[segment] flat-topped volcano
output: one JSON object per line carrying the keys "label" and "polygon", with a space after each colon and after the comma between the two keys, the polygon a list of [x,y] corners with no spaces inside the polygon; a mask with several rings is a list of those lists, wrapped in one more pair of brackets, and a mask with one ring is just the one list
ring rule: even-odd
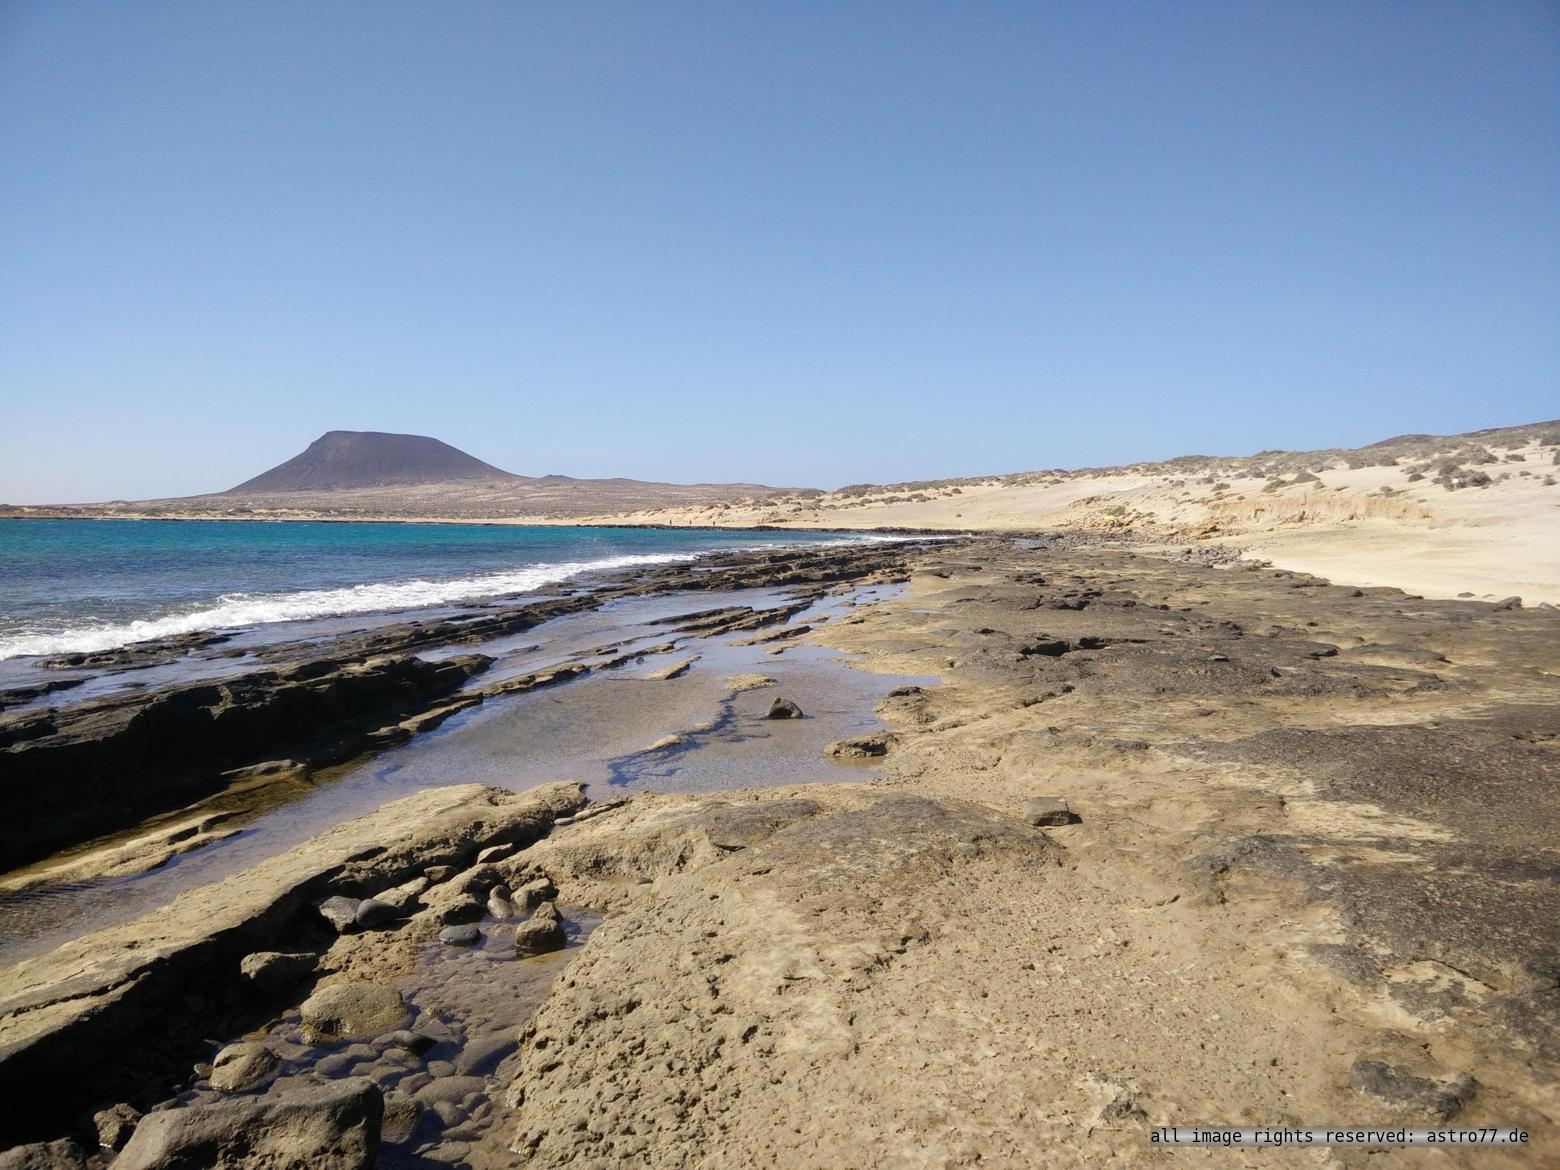
{"label": "flat-topped volcano", "polygon": [[332,430],[315,440],[300,454],[222,494],[245,495],[305,491],[334,491],[385,486],[443,483],[458,481],[507,481],[521,478],[491,465],[437,439],[425,436],[365,431]]}

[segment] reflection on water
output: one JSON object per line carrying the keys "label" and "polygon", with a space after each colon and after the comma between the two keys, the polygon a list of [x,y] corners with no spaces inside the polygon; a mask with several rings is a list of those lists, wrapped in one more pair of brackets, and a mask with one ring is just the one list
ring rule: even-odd
{"label": "reflection on water", "polygon": [[[0,963],[9,963],[164,904],[179,893],[254,865],[346,820],[428,787],[476,782],[520,791],[551,780],[580,780],[598,800],[618,791],[702,792],[728,788],[861,779],[872,774],[859,764],[837,764],[822,755],[827,742],[882,727],[872,712],[878,698],[898,684],[934,681],[850,670],[839,652],[787,642],[733,647],[753,631],[706,638],[678,637],[674,625],[646,625],[671,616],[739,604],[763,609],[787,600],[781,590],[748,591],[624,599],[587,613],[563,617],[511,638],[472,648],[499,658],[477,685],[575,660],[588,663],[675,640],[676,651],[586,675],[574,682],[486,702],[397,748],[294,784],[274,786],[278,803],[249,817],[235,835],[175,858],[147,873],[0,895]],[[798,625],[830,620],[851,604],[899,595],[897,587],[879,587],[824,599],[792,619]],[[777,694],[798,702],[807,718],[770,721],[763,716]],[[732,694],[726,676],[755,672],[775,679],[778,685]],[[677,679],[651,680],[643,676],[670,661],[697,657],[692,669]],[[673,733],[688,741],[671,749],[645,750]]]}

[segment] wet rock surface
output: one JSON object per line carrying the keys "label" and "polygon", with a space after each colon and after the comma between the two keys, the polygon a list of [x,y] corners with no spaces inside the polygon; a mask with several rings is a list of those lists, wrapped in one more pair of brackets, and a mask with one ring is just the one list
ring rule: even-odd
{"label": "wet rock surface", "polygon": [[[316,969],[266,1003],[267,1019],[237,1020],[179,1058],[202,1067],[167,1115],[232,1101],[215,1083],[228,1045],[262,1044],[282,1062],[252,1101],[279,1098],[300,1083],[362,1078],[383,1097],[381,1166],[682,1166],[712,1150],[726,1166],[852,1165],[1151,1165],[1144,1125],[1320,1123],[1527,1125],[1535,1141],[1525,1152],[1443,1150],[1447,1166],[1541,1166],[1557,1158],[1560,997],[1556,989],[1560,800],[1554,788],[1560,635],[1551,611],[1420,599],[1251,566],[1089,546],[992,540],[913,554],[908,595],[817,625],[808,639],[869,657],[874,668],[941,682],[884,689],[881,774],[866,781],[552,805],[545,834],[465,839],[457,852],[362,856],[289,903],[310,948],[283,929],[245,938],[227,962],[267,951],[313,953]],[[373,1034],[308,1038],[299,1005],[309,996],[368,983],[399,994],[405,1017]],[[315,909],[328,896],[395,903],[396,918],[337,934]],[[0,1042],[35,1011],[72,1011],[88,981],[0,1015]],[[87,1133],[92,1112],[128,1098],[107,1088],[37,1139]],[[563,924],[565,950],[519,958],[527,922]],[[1338,1166],[1413,1167],[1414,1151],[1340,1152]],[[726,605],[690,619],[713,631],[753,619]],[[1292,1165],[1295,1151],[1249,1151],[1253,1166]],[[579,949],[586,906],[607,916]]]}

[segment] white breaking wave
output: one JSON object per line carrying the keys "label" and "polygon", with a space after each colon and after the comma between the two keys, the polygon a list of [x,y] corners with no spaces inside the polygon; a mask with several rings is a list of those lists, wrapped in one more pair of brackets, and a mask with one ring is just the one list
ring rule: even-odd
{"label": "white breaking wave", "polygon": [[[443,581],[417,579],[394,582],[374,582],[339,588],[266,594],[234,593],[221,596],[212,605],[196,610],[119,623],[103,623],[55,632],[0,637],[0,660],[23,656],[98,652],[137,642],[192,633],[240,629],[260,625],[328,617],[403,610],[524,592],[593,571],[693,561],[717,551],[742,551],[732,548],[699,552],[624,555],[591,561],[555,562]],[[810,543],[814,547],[894,537],[866,536]],[[765,543],[748,548],[777,547]]]}

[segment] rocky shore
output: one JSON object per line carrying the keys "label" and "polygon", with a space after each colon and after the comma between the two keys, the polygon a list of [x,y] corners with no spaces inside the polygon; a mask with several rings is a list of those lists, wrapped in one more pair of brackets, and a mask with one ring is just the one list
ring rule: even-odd
{"label": "rocky shore", "polygon": [[[562,599],[581,607],[628,590],[702,591],[783,586],[798,600],[871,581],[905,580],[903,594],[809,623],[799,605],[685,607],[650,661],[605,652],[590,659],[650,672],[683,664],[676,642],[694,631],[775,650],[827,645],[879,671],[940,681],[882,688],[878,730],[828,745],[863,778],[718,792],[585,796],[567,782],[515,794],[478,787],[429,789],[137,920],[100,931],[0,972],[0,1098],[16,1103],[1,1134],[0,1166],[988,1166],[1090,1167],[1157,1163],[1145,1137],[1149,1124],[1381,1123],[1527,1126],[1529,1148],[1441,1151],[1447,1166],[1541,1166],[1560,1158],[1560,897],[1560,681],[1560,615],[1515,604],[1430,600],[1251,565],[1062,540],[990,538],[935,545],[754,556],[710,571],[662,570]],[[457,623],[378,629],[352,649],[389,658],[438,645],[457,671],[482,652]],[[1325,1165],[1422,1166],[1422,1151],[1332,1151]],[[805,728],[813,696],[788,689],[764,704]],[[1219,1165],[1292,1166],[1295,1150],[1244,1150]],[[470,693],[474,670],[459,690],[418,695],[399,720]]]}

